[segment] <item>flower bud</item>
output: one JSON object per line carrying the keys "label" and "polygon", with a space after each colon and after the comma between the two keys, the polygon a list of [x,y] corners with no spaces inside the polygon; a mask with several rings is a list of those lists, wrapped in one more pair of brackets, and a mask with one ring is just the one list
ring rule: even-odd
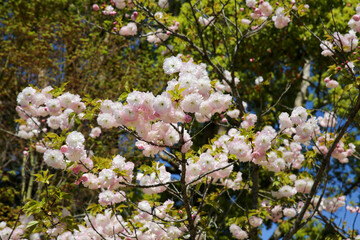
{"label": "flower bud", "polygon": [[360,20],[360,15],[354,15],[353,18],[353,20],[357,21],[356,22]]}
{"label": "flower bud", "polygon": [[63,147],[62,145],[60,149],[62,153],[66,153],[68,149],[68,146],[67,145],[63,145]]}
{"label": "flower bud", "polygon": [[97,4],[93,4],[92,9],[95,11],[99,11],[100,8],[99,7]]}

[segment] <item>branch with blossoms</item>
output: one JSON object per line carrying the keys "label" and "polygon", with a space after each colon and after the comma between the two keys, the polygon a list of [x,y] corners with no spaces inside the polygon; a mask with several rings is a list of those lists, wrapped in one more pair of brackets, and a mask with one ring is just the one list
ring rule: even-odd
{"label": "branch with blossoms", "polygon": [[[251,9],[249,10],[237,7],[239,3],[230,1],[209,4],[212,9],[211,16],[205,17],[210,13],[204,12],[202,2],[197,1],[193,4],[189,1],[190,16],[185,16],[191,22],[195,24],[196,30],[193,35],[180,33],[179,28],[180,23],[173,19],[175,25],[168,26],[171,21],[163,12],[158,12],[154,13],[158,8],[165,9],[170,5],[160,3],[157,5],[152,2],[136,1],[127,4],[126,1],[114,1],[112,5],[103,5],[104,9],[103,14],[112,15],[121,15],[124,11],[130,19],[131,28],[127,25],[120,28],[119,35],[130,36],[137,36],[137,29],[134,24],[145,25],[153,24],[153,27],[158,29],[156,33],[151,32],[146,34],[150,43],[163,43],[167,46],[166,42],[171,37],[177,38],[194,50],[199,53],[203,60],[210,64],[227,88],[231,89],[232,94],[236,99],[235,103],[240,112],[241,117],[245,112],[242,102],[243,97],[236,87],[239,83],[239,79],[235,77],[234,72],[237,61],[241,43],[246,38],[248,38],[257,33],[264,27],[273,13],[273,6],[268,2],[260,1],[258,8],[256,1],[247,1],[245,6]],[[208,49],[211,44],[209,40],[204,38],[204,33],[211,28],[223,36],[223,43],[227,48],[231,46],[232,52],[229,52],[229,62],[231,66],[230,75],[226,73],[220,63],[217,63],[216,54],[212,56]],[[288,14],[290,8],[297,9],[294,2],[284,2],[276,11],[272,18],[276,27],[280,29],[286,27],[290,21]],[[245,17],[252,17],[252,21],[245,18],[241,19],[241,25],[246,26],[244,35],[239,28],[238,20],[240,20],[240,16]],[[231,25],[225,24],[228,29],[224,28],[222,21],[226,23],[230,22]],[[236,39],[235,43],[228,40],[234,36]],[[227,14],[232,16],[235,8],[235,16],[234,20]],[[99,6],[95,5],[95,9],[100,10]]]}
{"label": "branch with blossoms", "polygon": [[[304,160],[301,143],[308,142],[322,133],[314,117],[308,119],[308,112],[302,107],[295,108],[291,114],[282,113],[280,117],[280,135],[270,125],[254,134],[253,129],[256,123],[256,115],[248,114],[241,124],[240,130],[232,129],[226,134],[221,136],[198,155],[186,157],[192,144],[191,135],[186,131],[189,113],[194,114],[197,121],[202,122],[226,111],[232,105],[229,96],[211,87],[204,65],[197,65],[191,62],[183,62],[180,58],[172,57],[165,61],[164,70],[169,74],[179,73],[179,78],[168,83],[167,91],[155,97],[148,93],[135,92],[129,93],[124,103],[106,100],[92,110],[89,104],[85,109],[79,111],[77,106],[82,106],[80,98],[69,93],[62,93],[57,97],[44,98],[42,103],[38,104],[38,108],[43,104],[49,108],[48,116],[39,116],[32,101],[44,92],[28,87],[19,96],[24,111],[35,110],[30,118],[45,117],[52,120],[45,121],[49,127],[55,130],[61,127],[61,123],[56,125],[56,116],[62,119],[61,111],[65,113],[65,122],[69,122],[70,111],[76,110],[74,118],[81,117],[85,122],[89,112],[100,111],[95,120],[102,129],[118,128],[133,132],[137,139],[136,146],[148,157],[153,156],[168,147],[173,151],[180,150],[179,165],[181,172],[181,181],[170,181],[171,175],[158,163],[138,169],[142,172],[136,172],[133,163],[127,162],[122,156],[116,156],[112,161],[110,168],[97,169],[92,160],[86,155],[84,134],[72,130],[65,138],[47,133],[47,140],[53,136],[61,150],[57,150],[53,143],[44,146],[51,146],[55,149],[44,149],[44,162],[53,168],[68,169],[79,176],[78,182],[91,189],[109,189],[99,193],[99,203],[104,206],[121,203],[127,199],[125,192],[116,190],[126,186],[143,188],[144,193],[153,194],[169,190],[165,185],[181,183],[178,192],[184,205],[187,222],[183,234],[189,233],[192,239],[198,235],[198,228],[201,215],[199,211],[205,204],[209,189],[206,186],[198,211],[190,200],[188,186],[200,184],[211,176],[213,183],[220,181],[227,188],[243,182],[239,171],[233,184],[230,176],[235,164],[246,162],[261,166],[276,173],[281,171],[301,168]],[[273,194],[277,198],[291,197],[298,193],[310,193],[314,183],[311,179],[306,178],[295,180],[295,188],[286,185]],[[194,76],[200,77],[197,85],[189,85],[189,68],[198,73]],[[260,217],[252,216],[245,221],[256,228],[263,222]],[[352,155],[354,151],[350,144],[344,155],[331,155],[339,159]],[[100,131],[94,128],[88,136],[98,137]],[[280,158],[273,148],[279,149],[286,158]],[[291,143],[282,139],[282,134],[287,134],[291,139]],[[277,221],[281,216],[276,211],[271,218]],[[135,175],[139,184],[131,184]],[[234,232],[237,228],[233,224],[229,231]],[[341,139],[338,135],[334,141],[338,144]],[[145,210],[146,214],[152,215],[150,210]],[[265,205],[268,210],[272,205]],[[301,210],[307,209],[306,204]],[[61,146],[62,141],[67,144]],[[27,106],[23,101],[28,101]],[[29,115],[21,115],[25,118]],[[179,124],[178,128],[173,124]],[[85,164],[86,169],[80,163]],[[174,148],[178,143],[179,147]]]}
{"label": "branch with blossoms", "polygon": [[[47,235],[58,239],[88,237],[92,238],[165,239],[200,239],[213,238],[222,233],[237,239],[257,239],[261,231],[260,227],[267,222],[287,224],[290,229],[284,239],[289,239],[312,218],[319,216],[327,224],[322,211],[333,213],[345,205],[346,196],[325,196],[327,181],[325,177],[329,172],[330,160],[346,164],[356,151],[355,145],[348,140],[346,135],[360,109],[360,94],[356,94],[356,103],[351,105],[344,124],[337,125],[337,116],[332,112],[320,117],[313,116],[310,111],[300,106],[278,115],[274,126],[268,125],[262,119],[268,110],[260,115],[261,124],[257,124],[259,119],[242,100],[243,93],[239,89],[240,79],[235,76],[235,65],[242,41],[267,27],[270,17],[278,29],[286,27],[291,21],[289,14],[297,10],[296,2],[284,3],[273,12],[274,7],[264,1],[247,0],[243,8],[239,8],[237,1],[222,2],[211,11],[197,7],[202,1],[190,2],[189,6],[196,25],[197,32],[191,36],[184,35],[179,28],[182,24],[166,15],[152,12],[158,7],[167,8],[167,1],[152,2],[116,0],[101,7],[102,13],[108,17],[117,17],[117,11],[129,15],[126,21],[115,27],[119,34],[127,37],[148,36],[147,40],[153,43],[165,43],[172,36],[185,42],[201,56],[210,66],[197,62],[189,56],[180,55],[165,58],[163,65],[164,72],[171,78],[163,92],[156,96],[149,92],[132,91],[120,96],[119,101],[84,99],[61,88],[46,88],[26,87],[18,96],[18,111],[21,118],[18,136],[29,140],[42,139],[30,150],[39,152],[48,166],[76,179],[74,183],[81,189],[87,189],[98,198],[98,203],[85,210],[86,217],[82,223],[76,222],[65,208],[54,208],[55,202],[30,201],[23,207],[29,218],[20,219],[21,225],[14,230],[14,235],[21,236],[25,231],[36,230],[43,212],[49,220]],[[135,147],[143,154],[142,162],[116,154],[106,154],[90,153],[91,146],[96,139],[104,140],[108,133],[120,130],[124,134],[129,134],[135,138]],[[207,49],[209,43],[202,33],[211,29],[219,30],[225,41],[228,35],[235,34],[236,41],[223,42],[233,52],[226,61],[232,66],[227,71]],[[334,39],[335,47],[327,43],[321,43],[324,56],[339,52],[352,51],[356,36],[336,34]],[[208,126],[209,122],[226,123],[237,122],[210,140],[209,144],[198,146],[194,144]],[[161,152],[169,156],[171,164],[180,172],[172,175],[158,158]],[[161,30],[154,33],[138,32],[143,21]],[[325,79],[324,84],[331,89],[343,86],[335,80]],[[37,176],[48,188],[50,176]],[[47,199],[58,195],[65,199],[63,192],[53,189],[54,196],[47,194]],[[355,230],[337,232],[342,236],[354,236]],[[215,71],[219,79],[211,79],[208,69]],[[4,225],[0,231],[1,237],[10,229]],[[357,70],[347,63],[344,72]],[[231,7],[235,7],[235,17],[228,13]],[[249,27],[242,32],[239,23]],[[271,108],[277,106],[281,100],[282,95]],[[100,7],[94,4],[93,9],[99,11]],[[252,20],[245,19],[240,16],[249,16]]]}

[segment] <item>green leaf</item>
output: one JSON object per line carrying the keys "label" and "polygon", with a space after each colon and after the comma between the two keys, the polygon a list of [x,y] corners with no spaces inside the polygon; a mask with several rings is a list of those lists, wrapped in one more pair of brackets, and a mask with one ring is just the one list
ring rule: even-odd
{"label": "green leaf", "polygon": [[26,229],[31,233],[33,233],[36,227],[38,226],[39,222],[40,221],[31,221],[27,224]]}
{"label": "green leaf", "polygon": [[123,92],[118,99],[118,101],[122,102],[125,101],[128,95],[128,92]]}
{"label": "green leaf", "polygon": [[96,215],[98,213],[102,212],[103,208],[100,204],[93,203],[91,204],[87,207],[87,211],[89,211],[91,215]]}
{"label": "green leaf", "polygon": [[71,120],[77,115],[75,114],[77,113],[73,112],[71,113],[70,113],[68,118],[68,122],[70,125]]}

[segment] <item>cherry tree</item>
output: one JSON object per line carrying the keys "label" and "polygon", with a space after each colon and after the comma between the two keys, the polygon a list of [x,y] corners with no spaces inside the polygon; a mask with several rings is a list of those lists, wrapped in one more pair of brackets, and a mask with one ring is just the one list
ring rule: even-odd
{"label": "cherry tree", "polygon": [[[157,45],[162,52],[163,70],[169,77],[166,87],[158,94],[133,90],[121,93],[119,99],[94,99],[66,91],[65,86],[40,88],[28,86],[18,94],[16,110],[20,115],[18,136],[31,142],[31,149],[24,151],[25,158],[31,150],[40,153],[49,170],[35,174],[36,180],[44,185],[45,190],[41,199],[28,199],[23,209],[26,215],[19,217],[16,226],[7,226],[3,221],[0,232],[1,238],[38,238],[42,235],[50,238],[73,239],[259,239],[264,228],[272,223],[281,226],[279,235],[276,231],[272,238],[292,239],[298,231],[316,219],[331,227],[335,239],[359,238],[354,222],[351,227],[336,225],[332,215],[346,205],[346,194],[341,191],[334,192],[328,185],[333,163],[345,165],[357,158],[356,143],[351,136],[351,128],[357,128],[356,120],[360,107],[357,70],[356,66],[360,7],[353,6],[354,14],[348,22],[347,32],[329,31],[327,36],[318,36],[302,21],[305,31],[318,41],[318,53],[327,61],[327,75],[314,87],[331,96],[323,109],[309,109],[301,98],[285,111],[276,110],[291,87],[288,83],[279,96],[267,101],[260,101],[266,108],[254,106],[243,90],[249,85],[256,89],[266,88],[269,78],[255,75],[252,83],[248,84],[239,65],[243,44],[269,29],[280,31],[310,12],[311,7],[299,1],[270,2],[250,0],[244,1],[189,1],[180,17],[166,13],[172,9],[173,2],[163,1],[117,0],[109,3],[92,5],[93,12],[104,18],[103,25],[95,26],[112,34]],[[131,136],[137,149],[143,154],[144,163],[127,159],[120,154],[107,154],[95,147],[106,135],[114,132]],[[68,193],[57,187],[50,179],[56,179],[55,172],[68,176],[67,181],[73,180],[78,189],[87,190],[95,195],[79,216],[71,212]],[[310,75],[310,61],[306,61],[302,69],[304,81],[300,85],[300,93],[306,94]],[[358,206],[347,205],[349,212],[359,214]],[[209,139],[202,140],[210,126],[214,126]],[[252,63],[258,61],[254,55],[248,61]],[[347,106],[341,106],[342,100],[346,100]],[[217,36],[213,40],[207,36]]]}

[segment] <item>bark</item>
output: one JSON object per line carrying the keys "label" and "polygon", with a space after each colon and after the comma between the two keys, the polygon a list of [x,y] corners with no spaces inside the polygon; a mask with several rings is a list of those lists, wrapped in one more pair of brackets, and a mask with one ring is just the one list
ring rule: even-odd
{"label": "bark", "polygon": [[294,107],[298,107],[303,105],[306,102],[307,98],[306,93],[307,95],[307,88],[309,87],[310,83],[309,84],[310,78],[311,60],[312,59],[306,59],[306,61],[303,67],[303,73],[302,80],[300,88],[300,91],[298,92],[294,103]]}
{"label": "bark", "polygon": [[31,170],[29,182],[27,192],[26,198],[29,199],[30,199],[32,195],[32,191],[34,182],[34,178],[33,174],[35,173],[35,169],[37,157],[38,156],[33,153],[31,153],[30,158]]}
{"label": "bark", "polygon": [[25,171],[28,158],[28,156],[24,155],[23,158],[21,173],[21,180],[22,178],[21,186],[22,184],[21,189],[21,193],[23,200],[23,202],[25,202],[26,194],[25,195],[26,179],[26,175],[25,177],[26,172],[27,171]]}

